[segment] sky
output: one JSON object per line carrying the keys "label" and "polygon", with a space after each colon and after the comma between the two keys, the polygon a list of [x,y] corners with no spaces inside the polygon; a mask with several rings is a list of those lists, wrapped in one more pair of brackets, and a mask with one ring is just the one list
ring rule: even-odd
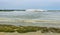
{"label": "sky", "polygon": [[60,0],[0,0],[0,9],[40,9],[53,10],[60,10]]}

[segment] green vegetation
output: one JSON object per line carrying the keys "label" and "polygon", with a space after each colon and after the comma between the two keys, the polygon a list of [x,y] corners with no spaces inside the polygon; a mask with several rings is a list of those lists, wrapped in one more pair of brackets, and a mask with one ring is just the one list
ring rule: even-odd
{"label": "green vegetation", "polygon": [[16,32],[21,33],[32,32],[41,31],[41,33],[46,33],[51,32],[56,33],[60,33],[60,28],[56,28],[50,27],[51,28],[46,27],[42,27],[32,26],[20,26],[8,25],[0,25],[0,32],[11,32],[9,33]]}
{"label": "green vegetation", "polygon": [[26,11],[24,10],[0,10],[1,11],[7,12],[8,11]]}

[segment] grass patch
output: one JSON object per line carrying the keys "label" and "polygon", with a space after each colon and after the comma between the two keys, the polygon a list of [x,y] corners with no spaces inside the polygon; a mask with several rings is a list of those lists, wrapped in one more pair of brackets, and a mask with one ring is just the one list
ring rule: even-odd
{"label": "grass patch", "polygon": [[56,33],[60,33],[60,28],[56,28],[50,27],[51,28],[43,27],[31,26],[20,26],[8,25],[1,25],[0,23],[0,32],[10,32],[10,33],[14,32],[23,33],[32,32],[41,31],[41,33],[46,33],[51,32]]}

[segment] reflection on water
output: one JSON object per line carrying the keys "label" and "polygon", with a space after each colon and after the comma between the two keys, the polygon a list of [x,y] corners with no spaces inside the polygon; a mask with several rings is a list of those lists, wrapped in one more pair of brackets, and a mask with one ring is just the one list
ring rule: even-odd
{"label": "reflection on water", "polygon": [[[35,26],[53,26],[56,27],[54,26],[59,27],[60,23],[59,25],[60,21],[59,23],[60,19],[60,12],[32,12],[20,11],[15,11],[11,12],[0,12],[0,24],[7,24],[20,25],[28,25],[32,26],[30,25]],[[22,20],[24,21],[21,21]],[[28,21],[25,21],[26,20]],[[42,21],[41,22],[41,20],[42,20]],[[49,20],[49,21],[48,22],[48,20]]]}

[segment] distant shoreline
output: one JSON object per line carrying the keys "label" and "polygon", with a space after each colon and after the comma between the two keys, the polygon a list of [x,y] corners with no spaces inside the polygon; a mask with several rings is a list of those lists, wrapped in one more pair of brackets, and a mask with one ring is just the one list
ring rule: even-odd
{"label": "distant shoreline", "polygon": [[26,11],[24,10],[0,10],[1,11]]}
{"label": "distant shoreline", "polygon": [[[26,9],[0,9],[0,11],[7,11],[5,12],[10,11],[26,11]],[[60,12],[60,10],[45,10],[48,12]]]}

